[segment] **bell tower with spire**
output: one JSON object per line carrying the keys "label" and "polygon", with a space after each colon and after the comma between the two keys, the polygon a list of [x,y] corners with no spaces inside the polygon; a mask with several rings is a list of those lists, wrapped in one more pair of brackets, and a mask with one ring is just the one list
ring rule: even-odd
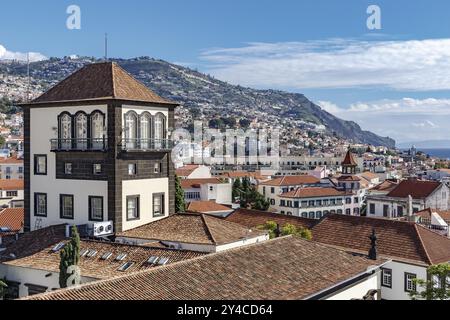
{"label": "bell tower with spire", "polygon": [[351,151],[351,150],[350,146],[345,157],[342,163],[341,162],[342,167],[342,171],[343,175],[354,175],[356,174],[357,164]]}

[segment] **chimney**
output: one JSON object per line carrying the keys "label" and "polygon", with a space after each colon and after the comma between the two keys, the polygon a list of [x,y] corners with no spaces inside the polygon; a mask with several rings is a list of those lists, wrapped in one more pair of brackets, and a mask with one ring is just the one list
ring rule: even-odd
{"label": "chimney", "polygon": [[277,227],[275,231],[275,237],[277,238],[281,236],[281,228],[280,224],[277,224]]}
{"label": "chimney", "polygon": [[71,234],[71,226],[68,224],[66,224],[65,232],[65,236],[66,238],[70,238]]}
{"label": "chimney", "polygon": [[407,213],[408,221],[413,221],[413,199],[411,195],[408,195],[407,209]]}
{"label": "chimney", "polygon": [[373,260],[377,260],[377,247],[376,249],[377,243],[377,237],[375,233],[375,228],[374,230],[373,228],[372,233],[369,237],[369,238],[371,241],[371,247],[369,251],[369,259]]}

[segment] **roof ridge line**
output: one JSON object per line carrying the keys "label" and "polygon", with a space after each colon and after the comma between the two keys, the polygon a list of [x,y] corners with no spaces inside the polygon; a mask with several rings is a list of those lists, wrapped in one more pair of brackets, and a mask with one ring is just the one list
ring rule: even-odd
{"label": "roof ridge line", "polygon": [[414,228],[419,238],[419,240],[423,250],[424,250],[426,257],[428,261],[431,265],[433,264],[432,260],[425,246],[419,230],[416,223],[414,223]]}
{"label": "roof ridge line", "polygon": [[166,103],[176,103],[174,102],[162,97],[153,90],[148,87],[143,82],[136,78],[130,73],[122,67],[117,63],[115,63],[118,68],[122,71],[129,77],[133,80],[144,89],[151,92],[153,94],[161,100],[165,102]]}
{"label": "roof ridge line", "polygon": [[117,97],[116,90],[116,83],[115,85],[116,80],[115,69],[114,67],[115,63],[113,62],[111,62],[111,66],[112,80],[112,88],[113,98],[115,99]]}
{"label": "roof ridge line", "polygon": [[201,217],[206,227],[206,230],[209,236],[212,240],[215,245],[219,244],[218,243],[217,241],[210,230],[210,227],[205,218],[205,214],[201,214]]}

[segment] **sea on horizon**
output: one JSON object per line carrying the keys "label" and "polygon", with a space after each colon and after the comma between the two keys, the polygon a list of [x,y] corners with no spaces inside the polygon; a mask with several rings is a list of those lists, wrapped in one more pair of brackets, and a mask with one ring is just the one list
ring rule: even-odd
{"label": "sea on horizon", "polygon": [[[436,157],[445,160],[450,160],[450,148],[417,148],[418,151],[421,151],[431,156],[432,157]],[[407,149],[402,149],[405,150],[409,150]]]}

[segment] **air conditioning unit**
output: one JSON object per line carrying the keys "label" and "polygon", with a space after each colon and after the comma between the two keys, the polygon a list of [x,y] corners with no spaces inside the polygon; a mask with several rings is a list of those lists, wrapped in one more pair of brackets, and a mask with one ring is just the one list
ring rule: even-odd
{"label": "air conditioning unit", "polygon": [[99,222],[93,223],[93,229],[92,236],[97,237],[108,236],[113,234],[114,233],[113,228],[113,223],[112,221],[109,221],[105,222]]}
{"label": "air conditioning unit", "polygon": [[108,221],[106,222],[98,222],[81,225],[78,226],[78,230],[80,234],[81,237],[103,237],[110,236],[114,234],[113,226],[113,222],[112,221]]}

